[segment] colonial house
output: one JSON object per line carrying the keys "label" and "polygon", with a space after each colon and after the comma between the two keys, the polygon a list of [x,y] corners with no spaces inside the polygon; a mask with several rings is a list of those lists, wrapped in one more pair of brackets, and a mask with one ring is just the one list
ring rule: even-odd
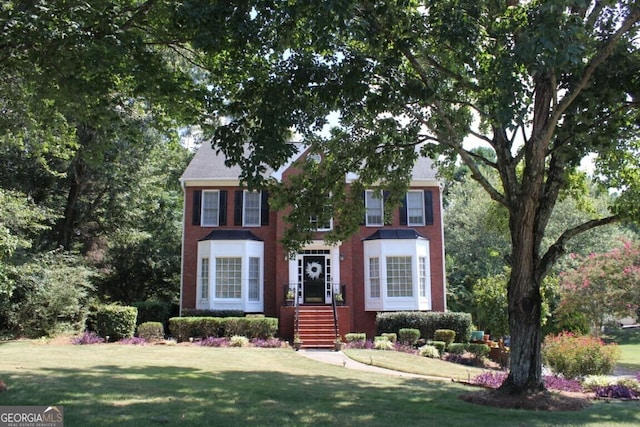
{"label": "colonial house", "polygon": [[[225,166],[225,157],[205,143],[198,150],[180,179],[184,192],[184,211],[181,292],[181,309],[220,310],[236,310],[279,318],[279,337],[290,340],[297,333],[308,347],[331,346],[336,335],[363,331],[370,338],[376,333],[375,319],[378,312],[415,310],[422,311],[445,311],[446,307],[441,187],[430,159],[420,158],[415,164],[410,185],[402,204],[393,214],[390,223],[383,218],[384,199],[371,190],[362,195],[367,214],[357,233],[348,240],[334,245],[325,244],[322,236],[333,224],[318,224],[317,239],[295,254],[288,254],[280,242],[285,228],[283,213],[269,208],[269,194],[264,191],[249,191],[239,185],[240,168]],[[283,168],[265,172],[275,179],[282,180],[295,171],[295,161],[309,154],[301,150]]]}

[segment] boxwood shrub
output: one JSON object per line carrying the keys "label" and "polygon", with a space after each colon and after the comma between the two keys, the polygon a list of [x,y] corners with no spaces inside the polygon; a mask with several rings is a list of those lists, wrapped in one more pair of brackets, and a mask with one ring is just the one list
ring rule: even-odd
{"label": "boxwood shrub", "polygon": [[102,305],[97,308],[95,315],[96,327],[96,331],[99,336],[106,337],[108,336],[110,341],[116,341],[125,338],[132,338],[135,332],[137,313],[137,308],[129,306],[109,305]]}
{"label": "boxwood shrub", "polygon": [[162,322],[144,322],[137,327],[137,331],[138,337],[142,338],[147,341],[158,341],[164,339],[164,328]]}
{"label": "boxwood shrub", "polygon": [[203,338],[212,337],[221,337],[244,336],[250,339],[268,339],[274,337],[278,329],[278,319],[267,317],[228,317],[224,318],[210,317],[174,317],[169,320],[169,328],[170,334],[180,342],[188,340],[191,337],[199,337]]}
{"label": "boxwood shrub", "polygon": [[455,336],[456,335],[455,331],[454,331],[450,329],[437,329],[434,334],[434,340],[437,341],[441,341],[445,342],[445,346],[447,346],[454,342]]}
{"label": "boxwood shrub", "polygon": [[350,343],[360,341],[366,341],[366,333],[349,333],[345,334],[345,339],[347,343]]}
{"label": "boxwood shrub", "polygon": [[408,345],[415,345],[420,338],[420,330],[415,328],[401,328],[398,333],[398,340],[402,343]]}
{"label": "boxwood shrub", "polygon": [[455,331],[455,342],[468,342],[470,338],[472,326],[472,321],[471,314],[467,313],[453,312],[432,312],[410,311],[397,312],[378,313],[376,319],[377,330],[379,335],[384,332],[390,332],[399,333],[400,328],[412,328],[419,329],[421,337],[434,337],[436,329],[449,329]]}

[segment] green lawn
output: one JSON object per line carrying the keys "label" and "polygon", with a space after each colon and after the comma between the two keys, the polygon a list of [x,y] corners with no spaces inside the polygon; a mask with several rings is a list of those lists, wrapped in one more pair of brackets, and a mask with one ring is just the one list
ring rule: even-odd
{"label": "green lawn", "polygon": [[615,342],[619,345],[621,352],[621,358],[619,361],[618,365],[632,371],[640,372],[640,328],[628,328],[624,329],[616,328],[608,331],[604,336],[605,341]]}
{"label": "green lawn", "polygon": [[501,410],[469,404],[458,399],[459,395],[474,389],[457,383],[406,378],[358,371],[314,361],[289,349],[272,349],[204,348],[196,346],[125,346],[116,344],[83,346],[44,344],[23,341],[0,343],[0,376],[10,389],[0,395],[0,405],[60,405],[64,406],[65,426],[138,426],[161,425],[187,427],[196,426],[301,426],[309,425],[378,426],[623,426],[640,425],[640,403],[636,402],[594,403],[590,408],[579,412],[535,412],[516,410]]}

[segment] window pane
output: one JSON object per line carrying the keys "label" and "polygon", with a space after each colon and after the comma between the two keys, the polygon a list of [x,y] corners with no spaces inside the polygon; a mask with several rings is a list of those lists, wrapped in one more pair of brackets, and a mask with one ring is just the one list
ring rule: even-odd
{"label": "window pane", "polygon": [[419,284],[420,296],[422,297],[426,297],[427,295],[426,284],[426,258],[424,257],[419,257],[418,261],[419,261],[418,265],[419,273]]}
{"label": "window pane", "polygon": [[369,276],[370,284],[369,282],[370,290],[370,296],[373,298],[380,298],[380,273],[379,258],[369,258]]}
{"label": "window pane", "polygon": [[258,192],[244,192],[244,206],[243,221],[245,226],[260,226],[260,212],[261,194]]}
{"label": "window pane", "polygon": [[256,257],[250,257],[249,260],[249,270],[248,274],[249,276],[249,280],[248,299],[254,301],[258,301],[260,298],[259,280],[260,276],[260,258]]}
{"label": "window pane", "polygon": [[201,219],[202,217],[201,225],[206,226],[218,226],[219,208],[219,191],[203,191],[202,196],[202,212]]}
{"label": "window pane", "polygon": [[371,226],[383,226],[383,202],[381,198],[377,197],[373,191],[366,191],[365,194],[366,220],[366,225]]}
{"label": "window pane", "polygon": [[201,274],[200,278],[201,286],[201,299],[209,299],[209,258],[202,258],[201,263]]}
{"label": "window pane", "polygon": [[216,298],[232,298],[237,299],[241,298],[241,258],[216,258],[216,273],[215,294]]}
{"label": "window pane", "polygon": [[413,297],[412,288],[411,257],[387,257],[386,261],[387,269],[387,295],[390,297]]}
{"label": "window pane", "polygon": [[419,191],[412,191],[407,193],[407,211],[408,225],[418,225],[416,226],[424,225],[424,208],[423,193]]}

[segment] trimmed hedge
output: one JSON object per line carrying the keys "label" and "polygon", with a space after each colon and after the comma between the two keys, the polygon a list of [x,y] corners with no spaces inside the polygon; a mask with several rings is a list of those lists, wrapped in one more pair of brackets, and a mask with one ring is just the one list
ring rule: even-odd
{"label": "trimmed hedge", "polygon": [[228,317],[224,318],[218,317],[174,317],[169,320],[169,328],[170,334],[180,342],[188,340],[191,337],[199,337],[203,338],[212,337],[221,337],[244,336],[250,339],[268,339],[274,337],[278,329],[278,319],[267,317]]}
{"label": "trimmed hedge", "polygon": [[466,350],[469,344],[467,343],[453,343],[448,346],[447,351],[448,353],[458,355],[463,355]]}
{"label": "trimmed hedge", "polygon": [[434,336],[434,340],[437,341],[441,341],[445,342],[445,345],[448,346],[452,343],[454,342],[456,333],[453,330],[449,329],[439,329],[435,331]]}
{"label": "trimmed hedge", "polygon": [[415,345],[420,338],[420,330],[415,328],[401,328],[398,333],[398,340],[402,343],[406,345]]}
{"label": "trimmed hedge", "polygon": [[142,338],[147,341],[158,341],[164,339],[164,328],[162,322],[144,322],[138,326],[137,331],[138,337]]}
{"label": "trimmed hedge", "polygon": [[190,309],[182,309],[182,317],[216,317],[220,318],[235,317],[244,317],[245,313],[241,310],[212,310]]}
{"label": "trimmed hedge", "polygon": [[345,335],[345,339],[347,343],[349,343],[361,341],[366,341],[366,334],[364,333],[348,333],[346,334]]}
{"label": "trimmed hedge", "polygon": [[172,304],[167,302],[152,300],[147,300],[145,301],[137,301],[132,303],[131,306],[136,307],[138,311],[137,321],[138,325],[148,322],[161,322],[164,326],[171,316]]}
{"label": "trimmed hedge", "polygon": [[109,305],[98,306],[95,315],[96,331],[100,337],[109,337],[109,341],[116,341],[125,338],[130,338],[134,336],[136,326],[137,308],[129,306]]}
{"label": "trimmed hedge", "polygon": [[434,337],[436,329],[449,329],[455,331],[455,342],[468,342],[470,338],[472,327],[472,319],[471,314],[467,313],[453,312],[433,312],[405,311],[403,312],[398,312],[378,313],[376,317],[377,330],[379,335],[384,332],[393,332],[398,333],[401,328],[412,328],[419,329],[421,337]]}

